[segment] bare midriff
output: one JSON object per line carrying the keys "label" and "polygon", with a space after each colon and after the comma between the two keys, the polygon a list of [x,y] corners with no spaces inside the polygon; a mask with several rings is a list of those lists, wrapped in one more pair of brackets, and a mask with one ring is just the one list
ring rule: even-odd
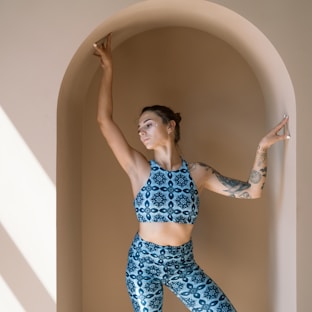
{"label": "bare midriff", "polygon": [[184,244],[190,241],[193,227],[193,224],[184,224],[169,222],[163,223],[165,222],[148,222],[150,223],[144,222],[146,223],[139,223],[139,233],[140,237],[146,241],[151,242],[158,245],[165,246],[179,246]]}

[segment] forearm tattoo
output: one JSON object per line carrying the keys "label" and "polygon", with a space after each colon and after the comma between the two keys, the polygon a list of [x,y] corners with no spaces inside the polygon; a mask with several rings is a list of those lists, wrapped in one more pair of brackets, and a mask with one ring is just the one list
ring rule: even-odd
{"label": "forearm tattoo", "polygon": [[255,184],[259,183],[262,177],[261,173],[259,171],[253,170],[252,170],[249,180],[251,183]]}
{"label": "forearm tattoo", "polygon": [[[262,176],[264,178],[266,178],[267,174],[267,151],[262,149],[260,146],[258,146],[256,163],[256,167],[257,166],[261,168],[257,170],[253,170],[251,175],[250,178],[251,183],[257,184],[258,183],[262,180]],[[265,184],[263,181],[261,189],[263,189]],[[257,175],[258,179],[254,179],[255,175]],[[252,173],[254,172],[258,172],[256,174]]]}
{"label": "forearm tattoo", "polygon": [[259,145],[258,147],[257,152],[257,166],[261,167],[262,166],[264,165],[262,164],[266,164],[267,160],[267,151],[262,149]]}
{"label": "forearm tattoo", "polygon": [[251,184],[249,182],[245,182],[238,180],[226,177],[222,175],[217,171],[211,167],[206,164],[202,163],[199,163],[200,166],[204,167],[206,171],[211,170],[213,174],[217,177],[218,181],[226,188],[223,191],[229,194],[230,197],[242,198],[246,198],[247,199],[252,197],[250,195],[246,190],[250,188]]}

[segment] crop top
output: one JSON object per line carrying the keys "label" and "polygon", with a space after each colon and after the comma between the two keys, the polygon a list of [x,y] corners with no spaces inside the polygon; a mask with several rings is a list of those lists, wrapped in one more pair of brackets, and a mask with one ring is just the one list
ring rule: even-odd
{"label": "crop top", "polygon": [[140,190],[134,200],[134,204],[137,218],[139,222],[171,222],[187,224],[194,224],[198,215],[199,203],[199,197],[197,188],[189,172],[187,162],[182,159],[182,165],[177,171],[168,171],[162,168],[153,160],[150,161],[151,170],[150,175],[146,183]]}

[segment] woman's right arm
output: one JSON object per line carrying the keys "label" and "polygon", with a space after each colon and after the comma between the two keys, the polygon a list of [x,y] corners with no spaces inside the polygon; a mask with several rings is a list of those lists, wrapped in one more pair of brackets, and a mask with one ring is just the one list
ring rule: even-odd
{"label": "woman's right arm", "polygon": [[99,57],[101,66],[103,71],[100,86],[98,98],[98,103],[97,120],[102,133],[122,168],[131,176],[131,172],[137,171],[140,164],[147,162],[144,156],[131,147],[128,143],[120,129],[113,119],[113,101],[112,94],[113,72],[111,42],[111,33],[106,38],[105,43],[100,45],[94,44],[95,51],[95,55]]}

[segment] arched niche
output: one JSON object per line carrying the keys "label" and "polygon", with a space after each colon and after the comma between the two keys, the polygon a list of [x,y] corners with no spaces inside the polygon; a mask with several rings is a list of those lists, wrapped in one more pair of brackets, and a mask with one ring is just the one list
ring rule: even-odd
{"label": "arched niche", "polygon": [[[235,130],[240,123],[247,133],[246,146],[242,145],[236,150],[219,143],[222,139],[207,137],[196,136],[198,143],[212,144],[214,152],[222,154],[234,153],[234,159],[239,160],[239,152],[250,155],[251,145],[257,143],[249,125],[254,124],[257,131],[266,130],[280,120],[284,112],[291,116],[291,129],[292,139],[288,144],[275,146],[270,152],[269,175],[267,195],[253,210],[266,210],[260,216],[264,225],[265,245],[267,252],[268,267],[263,271],[264,282],[269,287],[264,298],[266,309],[277,312],[296,309],[296,176],[295,157],[296,105],[293,87],[285,65],[274,47],[261,31],[241,16],[219,5],[201,0],[148,0],[126,8],[105,21],[89,35],[79,48],[68,67],[60,90],[58,108],[57,196],[58,254],[58,311],[77,311],[91,308],[91,301],[100,309],[111,309],[110,298],[127,301],[122,269],[125,261],[128,246],[135,230],[135,220],[129,203],[126,212],[119,211],[105,219],[105,207],[97,205],[99,200],[111,207],[116,203],[116,196],[128,200],[131,196],[127,180],[114,161],[104,142],[100,144],[95,117],[96,88],[99,78],[98,62],[92,57],[92,43],[112,31],[114,56],[125,67],[116,69],[116,101],[125,102],[119,96],[121,88],[126,88],[125,78],[130,79],[137,74],[134,67],[124,61],[130,54],[122,55],[143,46],[150,36],[161,41],[165,37],[175,50],[175,44],[182,46],[184,30],[187,47],[190,40],[194,40],[192,47],[209,42],[218,56],[218,48],[233,61],[232,66],[240,65],[237,69],[247,82],[248,75],[257,82],[260,94],[255,100],[262,104],[254,107],[259,116],[245,115],[240,120],[231,109],[226,117],[221,115],[222,109],[213,109],[216,115],[207,122],[207,129],[211,130],[208,125],[223,124],[239,143]],[[214,272],[243,308],[254,294],[242,293],[233,279],[238,277],[229,272],[239,268],[224,267]],[[250,230],[258,223],[251,219],[258,218],[257,212],[249,212],[248,204],[240,202],[244,213],[223,211],[226,226],[250,224]],[[125,126],[125,131],[135,128],[135,117],[144,100],[154,100],[159,98],[140,97],[141,101],[117,111],[117,117]],[[202,221],[195,233],[200,260],[207,261],[201,254],[203,248],[214,251],[209,244],[209,232]],[[186,133],[205,131],[199,125],[205,125],[205,119],[200,122],[190,119],[183,129]],[[220,249],[231,247],[230,233],[220,240]],[[166,94],[162,89],[163,99],[173,102],[183,98],[174,96],[172,90]],[[230,85],[219,82],[218,89],[220,95],[226,93]],[[228,265],[225,255],[221,255],[211,263]],[[231,228],[236,239],[235,246],[247,231],[235,231]],[[193,103],[198,119],[202,108],[204,117],[206,107],[202,102],[200,107]],[[193,116],[189,111],[186,102],[182,105],[188,116]],[[142,80],[147,85],[157,82],[147,78]],[[106,260],[101,270],[96,259]],[[230,164],[223,156],[222,169]],[[252,245],[250,241],[245,247],[246,256]],[[218,198],[214,203],[229,205],[228,201],[220,203]],[[228,133],[218,130],[223,139]],[[192,156],[186,144],[186,156]],[[136,97],[134,93],[129,103],[135,102]],[[171,308],[176,304],[170,301],[167,306]],[[198,83],[191,88],[198,92]],[[113,193],[117,186],[122,193]],[[237,104],[240,93],[233,98]],[[123,78],[121,72],[127,72],[128,76]],[[94,133],[95,139],[90,139],[90,132]],[[244,253],[244,249],[237,249],[237,253]],[[248,117],[251,124],[244,123]],[[93,169],[89,169],[89,163],[93,164]],[[103,288],[103,299],[99,300]],[[209,205],[211,199],[204,199]],[[106,164],[97,170],[101,163]],[[229,256],[234,257],[233,249]],[[130,309],[128,301],[125,308]],[[99,185],[98,181],[103,181],[103,185]],[[261,235],[261,230],[254,237]],[[216,163],[219,157],[215,154]],[[215,77],[210,77],[212,83]],[[120,221],[116,222],[116,215]]]}

